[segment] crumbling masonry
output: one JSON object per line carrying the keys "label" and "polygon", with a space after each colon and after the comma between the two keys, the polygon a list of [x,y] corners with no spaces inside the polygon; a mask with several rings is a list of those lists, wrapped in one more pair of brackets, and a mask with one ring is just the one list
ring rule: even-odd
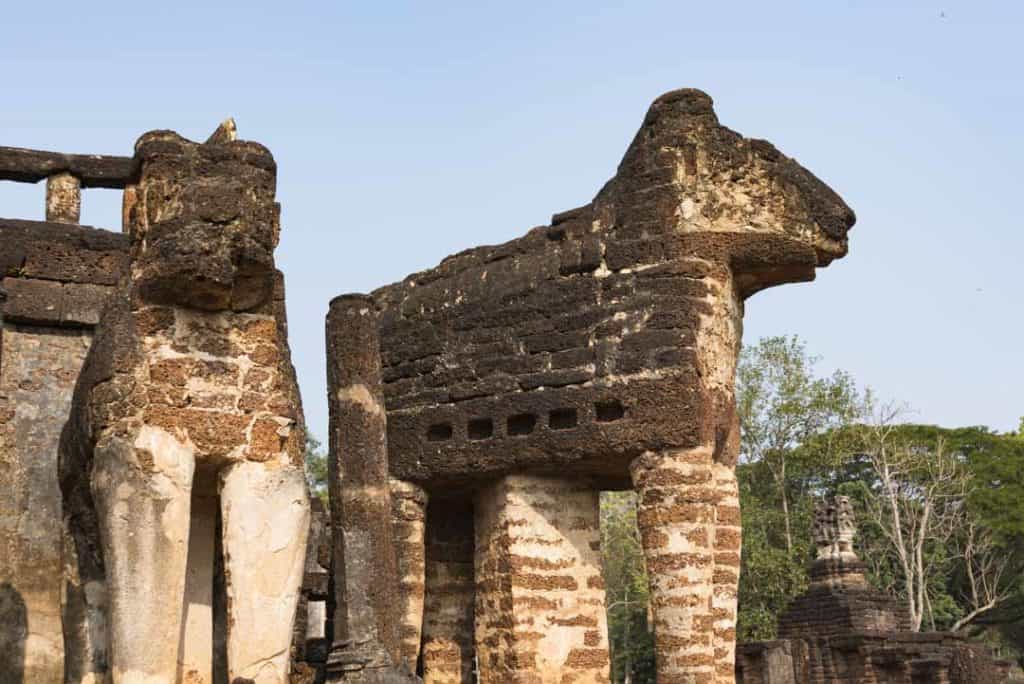
{"label": "crumbling masonry", "polygon": [[[844,255],[854,214],[828,187],[768,143],[744,138],[719,124],[706,94],[684,89],[656,99],[615,175],[591,201],[504,245],[471,249],[374,293],[336,298],[328,316],[332,520],[317,517],[308,550],[309,498],[301,475],[302,413],[286,342],[282,279],[272,261],[279,233],[274,160],[262,146],[236,140],[230,123],[201,145],[165,131],[143,135],[133,157],[78,156],[0,148],[0,180],[47,183],[47,222],[0,220],[0,265],[5,293],[0,358],[0,475],[11,496],[0,500],[0,609],[4,623],[0,652],[26,681],[285,681],[294,626],[295,677],[375,681],[490,682],[607,682],[609,661],[599,542],[598,492],[634,487],[651,588],[660,682],[732,682],[740,523],[734,467],[738,440],[732,388],[745,299],[766,287],[813,279],[815,270]],[[78,226],[81,187],[124,189],[124,235]]]}
{"label": "crumbling masonry", "polygon": [[[745,299],[766,287],[813,279],[815,270],[844,255],[854,214],[832,190],[768,143],[744,138],[719,124],[707,94],[683,89],[656,99],[616,173],[590,204],[570,211],[504,245],[472,249],[373,293],[364,315],[378,315],[381,385],[366,392],[384,399],[389,476],[427,498],[425,526],[405,526],[399,554],[413,554],[403,584],[423,591],[387,599],[376,610],[405,616],[402,634],[421,635],[422,675],[427,682],[469,681],[474,661],[482,682],[607,681],[609,661],[598,540],[598,491],[633,487],[639,493],[639,521],[651,585],[659,682],[732,682],[741,532],[735,466],[739,436],[732,389]],[[328,349],[347,348],[344,326],[328,325]],[[344,478],[350,454],[341,440],[331,454]],[[351,401],[351,389],[332,381],[331,401]],[[346,299],[332,305],[330,322],[341,315]]]}
{"label": "crumbling masonry", "polygon": [[912,632],[906,607],[867,584],[866,568],[853,550],[855,526],[853,510],[848,497],[836,496],[816,502],[812,534],[817,554],[810,567],[810,587],[792,603],[779,620],[777,641],[740,644],[737,660],[737,681],[741,684],[854,684],[867,683],[928,684],[992,684],[1005,681],[1009,663],[994,660],[983,646],[970,643],[964,634],[941,632]]}
{"label": "crumbling masonry", "polygon": [[[278,238],[274,159],[263,146],[235,140],[230,121],[201,145],[164,130],[140,137],[134,159],[76,158],[5,150],[0,163],[24,169],[47,161],[59,167],[48,183],[47,213],[52,222],[78,220],[78,181],[90,181],[93,167],[111,184],[123,187],[126,241],[74,225],[5,223],[5,285],[15,305],[5,309],[3,376],[36,396],[5,395],[12,419],[5,420],[4,456],[19,461],[19,429],[36,435],[44,457],[46,484],[63,492],[25,515],[13,534],[12,564],[30,562],[29,571],[13,570],[14,587],[29,587],[34,573],[49,594],[28,612],[30,634],[38,618],[62,615],[47,644],[27,642],[15,676],[34,682],[140,682],[287,681],[293,621],[303,572],[309,513],[302,465],[304,433],[299,399],[286,343],[282,282],[271,257]],[[65,531],[30,532],[28,542],[45,542],[46,563],[29,554],[24,523],[48,513]],[[49,326],[38,332],[9,327],[9,319]],[[214,615],[218,587],[224,604],[220,624]],[[95,327],[91,346],[81,326]],[[57,415],[39,421],[40,406]]]}

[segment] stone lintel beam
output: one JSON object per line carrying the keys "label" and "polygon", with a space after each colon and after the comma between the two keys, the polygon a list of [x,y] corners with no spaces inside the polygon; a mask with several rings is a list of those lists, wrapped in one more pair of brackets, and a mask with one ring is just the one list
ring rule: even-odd
{"label": "stone lintel beam", "polygon": [[377,314],[372,298],[360,295],[344,295],[332,300],[327,318],[328,383],[330,423],[329,485],[330,489],[335,601],[333,640],[327,666],[328,681],[401,681],[400,663],[398,578],[388,478],[386,419],[381,380]]}
{"label": "stone lintel beam", "polygon": [[116,189],[123,189],[135,175],[135,163],[132,157],[66,154],[10,147],[0,147],[0,180],[34,183],[58,174],[67,173],[79,179],[82,187],[92,187]]}

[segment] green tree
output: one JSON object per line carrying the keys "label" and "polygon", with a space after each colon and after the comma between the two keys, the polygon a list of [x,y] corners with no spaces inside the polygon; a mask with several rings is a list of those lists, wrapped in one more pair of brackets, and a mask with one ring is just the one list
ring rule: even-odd
{"label": "green tree", "polygon": [[858,501],[859,515],[858,551],[870,568],[870,582],[905,602],[917,628],[963,631],[1017,651],[1019,640],[1011,626],[1024,617],[1020,575],[1024,565],[1024,442],[1017,434],[1001,435],[982,427],[950,429],[935,426],[900,423],[890,418],[848,428],[847,444],[854,444],[837,480],[837,489]]}
{"label": "green tree", "polygon": [[305,472],[310,491],[314,495],[320,498],[326,508],[328,504],[328,455],[323,449],[320,441],[307,431],[304,458]]}
{"label": "green tree", "polygon": [[601,497],[601,541],[612,663],[611,681],[633,684],[641,684],[655,681],[654,649],[653,638],[648,621],[648,584],[636,520],[636,494],[628,492],[604,492]]}
{"label": "green tree", "polygon": [[[816,376],[815,369],[818,359],[809,355],[803,342],[794,336],[764,338],[741,354],[737,372],[737,406],[741,427],[741,463],[760,464],[765,468],[750,471],[751,475],[769,475],[774,486],[776,500],[781,510],[784,539],[787,553],[793,555],[795,549],[792,501],[794,496],[806,497],[806,474],[810,467],[818,468],[832,464],[819,462],[824,458],[834,462],[834,454],[817,449],[810,452],[799,449],[813,438],[819,438],[819,447],[829,446],[822,438],[857,420],[862,410],[862,402],[853,379],[846,372],[838,371],[827,377]],[[812,465],[806,461],[808,455],[816,459]]]}
{"label": "green tree", "polygon": [[738,637],[741,641],[774,639],[778,615],[807,587],[807,563],[810,553],[811,496],[829,488],[842,461],[841,429],[857,421],[863,403],[852,377],[840,371],[824,377],[816,372],[817,359],[810,355],[797,337],[767,337],[742,352],[737,372],[737,407],[741,428],[741,451],[737,474],[740,486],[743,527],[743,546],[739,593]]}

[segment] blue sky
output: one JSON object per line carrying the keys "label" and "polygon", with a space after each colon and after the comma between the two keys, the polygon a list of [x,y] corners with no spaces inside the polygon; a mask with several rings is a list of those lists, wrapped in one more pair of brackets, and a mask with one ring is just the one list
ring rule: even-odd
{"label": "blue sky", "polygon": [[[822,360],[821,369],[843,368],[880,394],[910,403],[916,420],[952,425],[984,424],[1009,431],[1024,413],[1022,176],[1024,104],[1024,2],[640,2],[488,3],[200,2],[181,0],[171,3],[6,3],[0,16],[0,144],[75,152],[130,154],[135,138],[146,130],[167,127],[201,140],[226,116],[235,116],[241,136],[268,144],[277,158],[284,230],[277,258],[287,277],[291,341],[310,428],[326,437],[323,320],[329,298],[338,293],[374,289],[471,245],[503,242],[547,221],[552,213],[587,202],[613,172],[652,98],[676,87],[699,87],[713,95],[721,122],[749,136],[767,138],[835,187],[858,213],[849,257],[820,272],[817,282],[774,289],[748,300],[745,339],[797,333]],[[41,219],[44,187],[1,183],[0,216]],[[93,189],[83,197],[83,222],[118,229],[120,193]]]}

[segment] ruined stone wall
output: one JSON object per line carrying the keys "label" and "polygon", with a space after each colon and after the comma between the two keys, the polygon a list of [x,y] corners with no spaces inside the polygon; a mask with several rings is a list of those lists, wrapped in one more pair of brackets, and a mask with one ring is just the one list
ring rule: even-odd
{"label": "ruined stone wall", "polygon": [[741,645],[738,650],[736,680],[738,684],[995,684],[1006,681],[1005,668],[1000,666],[982,646],[968,643],[964,635],[949,633],[874,632],[870,633],[854,633],[824,638],[789,639]]}
{"label": "ruined stone wall", "polygon": [[[830,188],[765,141],[747,139],[719,124],[707,94],[679,89],[654,101],[612,179],[584,206],[553,216],[551,222],[501,245],[470,249],[372,293],[377,307],[391,477],[419,485],[428,493],[474,500],[476,576],[476,656],[484,679],[547,677],[558,667],[576,668],[545,650],[539,623],[575,644],[567,625],[550,628],[547,600],[580,604],[595,599],[580,582],[535,597],[509,558],[593,564],[597,549],[572,557],[569,522],[557,506],[583,506],[581,491],[548,509],[543,478],[588,490],[640,488],[649,529],[642,539],[650,564],[659,677],[666,681],[732,680],[740,529],[734,468],[739,439],[733,384],[746,298],[767,287],[813,279],[815,270],[844,255],[854,214]],[[549,555],[518,547],[516,539],[551,533]],[[595,643],[586,659],[593,666],[606,643],[580,632]],[[532,495],[518,485],[522,481],[538,484]],[[553,571],[543,579],[557,584],[565,578]],[[430,560],[425,605],[431,606]]]}
{"label": "ruined stone wall", "polygon": [[[62,426],[67,418],[74,383],[91,340],[90,331],[21,326],[4,323],[3,357],[0,372],[0,461],[4,495],[0,500],[0,582],[8,591],[16,592],[25,606],[27,622],[24,626],[24,671],[29,681],[59,682],[63,675],[63,648],[61,622],[62,561],[61,550],[61,506],[57,475],[57,446]],[[14,636],[7,631],[19,628],[5,616],[0,616],[5,639]]]}
{"label": "ruined stone wall", "polygon": [[[611,247],[607,255],[593,210],[589,207],[555,218],[552,226],[533,230],[527,236],[500,247],[473,250],[445,261],[436,271],[412,276],[399,286],[377,293],[386,310],[382,328],[385,392],[388,408],[393,474],[406,479],[432,482],[487,478],[523,469],[554,471],[569,468],[606,476],[619,487],[627,485],[624,457],[650,443],[693,443],[698,439],[696,398],[687,386],[693,386],[693,319],[707,293],[700,261],[668,263],[636,273],[621,273],[634,256]],[[684,419],[669,421],[659,409],[669,402]],[[657,303],[692,310],[654,313]]]}
{"label": "ruined stone wall", "polygon": [[329,517],[321,501],[315,497],[311,501],[311,521],[307,546],[302,590],[293,627],[292,664],[292,678],[300,682],[322,681],[330,644],[328,615],[330,564],[332,542]]}
{"label": "ruined stone wall", "polygon": [[70,408],[72,392],[103,305],[126,262],[127,243],[124,236],[93,228],[53,223],[0,219],[0,274],[7,297],[0,314],[0,488],[6,494],[0,498],[0,590],[4,595],[0,609],[0,678],[22,676],[26,682],[63,682],[62,596],[63,592],[62,508],[58,477],[58,441]]}
{"label": "ruined stone wall", "polygon": [[607,682],[609,674],[608,641],[599,545],[598,492],[585,481],[533,476],[510,476],[481,491],[476,502],[476,642],[481,679],[486,682],[520,682],[527,672],[536,683],[577,682]]}
{"label": "ruined stone wall", "polygon": [[779,640],[739,645],[735,666],[736,680],[739,684],[988,684],[1005,681],[1005,674],[982,645],[969,643],[964,633],[912,633],[909,616],[900,602],[867,584],[864,566],[852,548],[856,526],[848,497],[839,496],[816,501],[812,536],[818,551],[810,567],[810,585],[804,593],[795,599],[779,619]]}
{"label": "ruined stone wall", "polygon": [[706,94],[686,89],[664,95],[653,104],[614,176],[588,205],[554,216],[551,222],[505,244],[468,250],[373,293],[382,311],[381,341],[392,472],[398,478],[420,482],[483,482],[510,472],[577,472],[603,478],[607,487],[629,487],[628,462],[643,452],[716,444],[725,461],[733,431],[732,380],[743,300],[754,292],[777,284],[814,279],[814,269],[845,253],[852,212],[833,191],[766,142],[746,139],[719,124]]}

